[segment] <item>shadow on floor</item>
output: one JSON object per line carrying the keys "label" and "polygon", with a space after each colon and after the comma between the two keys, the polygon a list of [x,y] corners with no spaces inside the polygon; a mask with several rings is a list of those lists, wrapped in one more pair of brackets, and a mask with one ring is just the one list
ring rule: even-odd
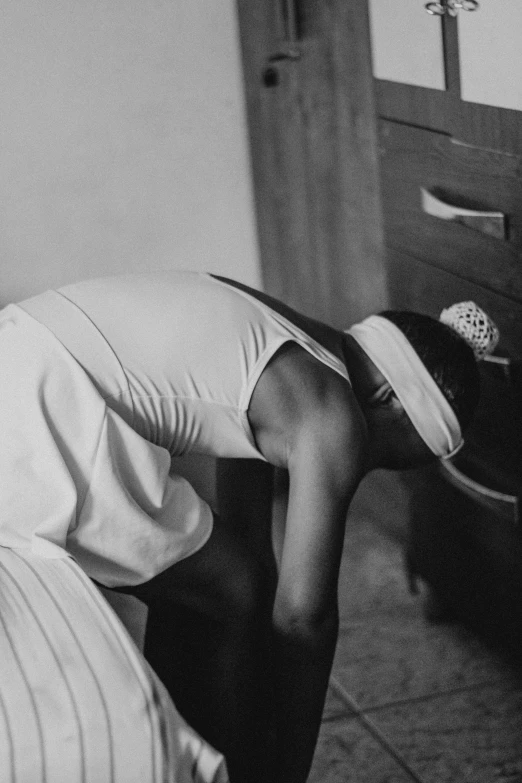
{"label": "shadow on floor", "polygon": [[356,497],[349,514],[340,583],[341,629],[320,737],[309,783],[448,783],[522,783],[522,671],[485,647],[480,640],[459,625],[429,622],[425,617],[423,596],[410,595],[403,559],[404,523],[406,516],[404,491],[393,475],[376,473],[367,478]]}

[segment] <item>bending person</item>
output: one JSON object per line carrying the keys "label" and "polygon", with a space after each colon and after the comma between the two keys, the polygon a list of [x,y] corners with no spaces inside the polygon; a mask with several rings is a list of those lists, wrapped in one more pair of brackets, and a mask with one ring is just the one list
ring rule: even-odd
{"label": "bending person", "polygon": [[[457,329],[424,316],[394,312],[373,316],[344,333],[307,318],[273,299],[232,281],[197,273],[163,272],[85,281],[6,307],[0,316],[0,430],[0,546],[26,548],[47,557],[73,556],[91,578],[106,586],[131,591],[165,614],[165,633],[172,633],[171,608],[206,618],[210,629],[204,651],[195,648],[194,677],[204,686],[205,702],[199,705],[186,694],[174,659],[160,672],[185,718],[226,756],[232,782],[305,783],[313,756],[338,632],[337,584],[348,506],[364,474],[376,467],[407,468],[455,453],[478,400],[479,385],[474,353],[491,348],[495,329],[477,307],[451,309],[445,316]],[[238,539],[181,477],[169,474],[171,456],[192,452],[262,460],[289,471],[290,487],[285,536],[277,588],[270,606],[266,607],[263,573]]]}

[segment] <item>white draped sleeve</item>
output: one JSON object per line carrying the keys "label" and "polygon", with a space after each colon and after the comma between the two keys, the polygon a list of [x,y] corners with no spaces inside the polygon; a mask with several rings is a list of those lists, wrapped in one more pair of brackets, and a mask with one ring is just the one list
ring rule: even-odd
{"label": "white draped sleeve", "polygon": [[0,314],[0,546],[29,551],[43,557],[60,558],[71,552],[88,575],[109,587],[141,583],[199,549],[207,541],[212,529],[212,512],[186,479],[170,474],[171,457],[167,450],[144,439],[119,414],[112,410],[77,361],[47,328],[16,306],[10,306]]}

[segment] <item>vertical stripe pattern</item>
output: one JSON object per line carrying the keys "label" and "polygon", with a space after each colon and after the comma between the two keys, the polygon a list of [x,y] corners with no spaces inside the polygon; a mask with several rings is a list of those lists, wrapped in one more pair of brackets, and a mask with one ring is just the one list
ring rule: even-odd
{"label": "vertical stripe pattern", "polygon": [[0,765],[2,783],[183,783],[226,783],[228,779],[223,758],[200,738],[177,713],[167,693],[102,595],[72,558],[41,558],[23,551],[0,547]]}

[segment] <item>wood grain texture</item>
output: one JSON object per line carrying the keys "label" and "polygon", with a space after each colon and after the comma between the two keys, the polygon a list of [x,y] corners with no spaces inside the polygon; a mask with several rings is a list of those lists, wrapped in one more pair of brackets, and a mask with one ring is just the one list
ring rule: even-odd
{"label": "wood grain texture", "polygon": [[306,313],[341,327],[385,305],[386,299],[376,149],[375,113],[373,99],[366,0],[347,3],[335,0],[323,3],[307,0],[300,2],[300,60],[275,63],[278,85],[265,87],[262,78],[269,57],[282,49],[281,26],[276,3],[265,0],[238,0],[261,258],[265,290]]}
{"label": "wood grain texture", "polygon": [[[375,79],[375,92],[376,110],[379,117],[446,133],[458,140],[472,145],[513,154],[522,154],[522,127],[520,119],[520,112],[483,105],[461,100],[461,85],[457,19],[446,16],[443,21],[443,36],[447,91],[432,90]],[[492,61],[491,68],[496,66]]]}
{"label": "wood grain texture", "polygon": [[517,360],[522,359],[522,304],[511,301],[476,284],[429,265],[411,255],[397,250],[389,249],[387,254],[388,260],[388,280],[391,306],[395,308],[416,310],[438,317],[442,309],[457,301],[473,300],[487,311],[498,325],[501,335],[499,350],[507,353]]}
{"label": "wood grain texture", "polygon": [[[462,278],[520,302],[522,298],[522,158],[457,144],[447,135],[384,121],[380,122],[380,150],[383,203],[387,246],[403,251]],[[467,208],[502,212],[507,216],[508,241],[486,235],[473,228],[426,214],[421,206],[421,187],[426,189],[447,203]]]}
{"label": "wood grain texture", "polygon": [[[447,91],[439,91],[375,80],[376,109],[379,117],[379,147],[389,299],[393,308],[416,310],[438,317],[441,310],[454,302],[471,299],[484,308],[498,325],[501,336],[499,351],[515,360],[511,373],[503,375],[489,365],[482,365],[482,396],[473,424],[465,434],[465,445],[455,461],[461,471],[485,486],[519,496],[522,491],[522,385],[520,381],[522,345],[522,115],[518,112],[461,101],[460,93],[459,52],[456,20],[443,20]],[[410,552],[422,577],[431,585],[443,605],[479,632],[519,652],[522,635],[520,534],[500,514],[450,485],[435,469],[403,475],[402,479],[409,501]],[[506,215],[507,239],[487,236],[471,227],[425,214],[422,208],[421,187],[447,203],[471,209],[502,212]],[[441,774],[437,766],[437,779],[453,779],[454,775]]]}

